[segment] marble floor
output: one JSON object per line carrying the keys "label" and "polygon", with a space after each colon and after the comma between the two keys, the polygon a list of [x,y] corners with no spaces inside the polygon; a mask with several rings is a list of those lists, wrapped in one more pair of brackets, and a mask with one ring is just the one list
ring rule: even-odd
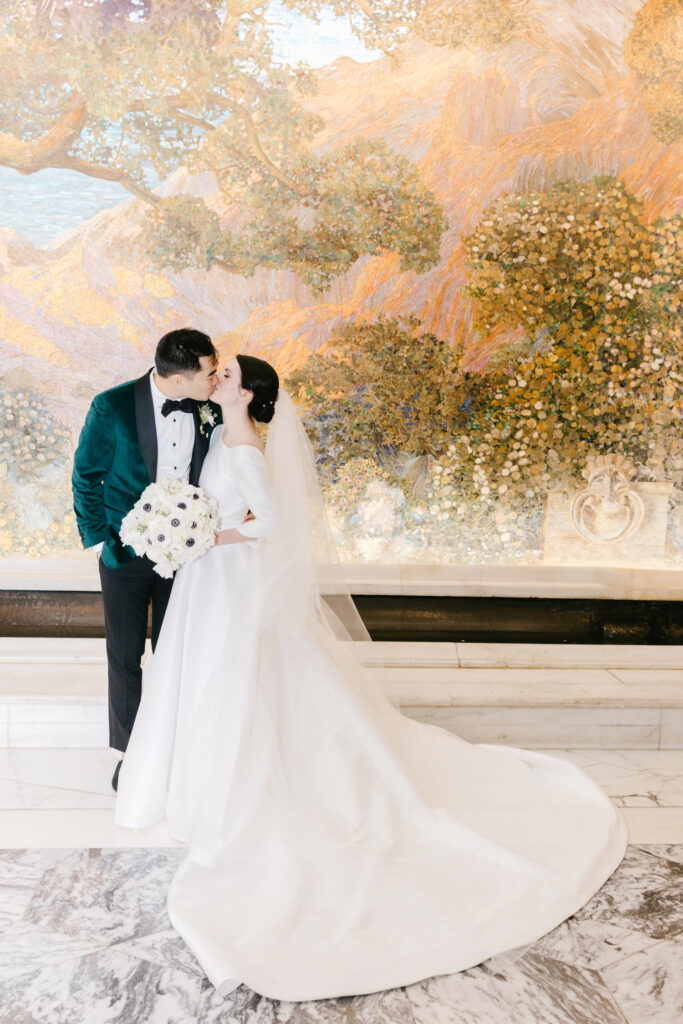
{"label": "marble floor", "polygon": [[470,970],[371,995],[293,1004],[269,1000],[242,986],[225,998],[219,997],[188,950],[169,925],[165,905],[167,886],[183,852],[175,848],[6,850],[0,854],[0,1020],[5,1024],[286,1024],[598,1024],[677,1024],[683,1013],[683,845],[631,845],[622,864],[594,898],[574,916],[534,944],[494,958]]}
{"label": "marble floor", "polygon": [[467,971],[376,994],[306,1003],[269,1001],[242,985],[225,999],[218,997],[189,951],[171,928],[164,908],[168,883],[183,853],[162,828],[137,832],[115,828],[110,780],[115,756],[107,749],[0,749],[0,1024],[472,1024],[678,1024],[683,1015],[683,750],[551,750],[583,767],[624,811],[632,842],[623,863],[596,896],[573,917],[534,944],[497,957]]}
{"label": "marble floor", "polygon": [[[117,828],[113,822],[114,796],[109,783],[117,757],[111,750],[56,748],[0,748],[0,848],[93,847],[170,847],[176,845],[163,825],[142,831]],[[546,749],[542,752],[569,759],[587,772],[623,810],[632,843],[683,844],[683,750]]]}

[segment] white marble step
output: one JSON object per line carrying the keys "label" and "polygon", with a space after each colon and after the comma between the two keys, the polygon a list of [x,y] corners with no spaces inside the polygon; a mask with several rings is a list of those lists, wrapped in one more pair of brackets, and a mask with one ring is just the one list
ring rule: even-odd
{"label": "white marble step", "polygon": [[[481,668],[509,667],[622,668],[683,668],[683,646],[540,644],[387,641],[360,643],[366,664],[390,666],[441,666]],[[30,672],[32,666],[61,665],[80,670],[83,666],[106,665],[105,640],[97,638],[0,637],[0,681],[7,675],[6,667],[15,666],[15,671]]]}
{"label": "white marble step", "polygon": [[[0,848],[85,846],[91,847],[140,846],[144,847],[176,845],[162,822],[153,829],[136,830],[117,828],[113,821],[114,794],[111,789],[110,780],[117,758],[113,751],[101,749],[0,749]],[[569,760],[581,768],[602,787],[620,809],[626,819],[631,843],[683,843],[683,751],[559,749],[544,749],[544,753]]]}
{"label": "white marble step", "polygon": [[[472,742],[501,742],[534,747],[556,746],[667,749],[683,747],[683,647],[412,643],[364,643],[363,658],[384,694],[408,716],[455,731]],[[103,641],[90,639],[0,638],[0,747],[97,747],[106,745],[106,659]]]}

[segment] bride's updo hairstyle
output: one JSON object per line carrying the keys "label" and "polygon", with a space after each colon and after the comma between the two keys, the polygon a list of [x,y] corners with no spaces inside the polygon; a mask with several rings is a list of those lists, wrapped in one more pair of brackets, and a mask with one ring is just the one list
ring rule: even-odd
{"label": "bride's updo hairstyle", "polygon": [[241,388],[253,392],[253,397],[248,407],[248,415],[259,422],[269,423],[274,414],[276,401],[278,396],[279,382],[278,374],[270,364],[259,358],[239,353],[236,358],[240,368],[241,378]]}

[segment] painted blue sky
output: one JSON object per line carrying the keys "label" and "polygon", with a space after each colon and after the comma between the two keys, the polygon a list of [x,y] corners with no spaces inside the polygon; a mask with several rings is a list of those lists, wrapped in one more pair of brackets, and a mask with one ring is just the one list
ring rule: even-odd
{"label": "painted blue sky", "polygon": [[[14,228],[37,246],[46,245],[102,210],[114,206],[130,196],[119,184],[95,180],[70,171],[45,170],[30,176],[24,176],[8,168],[0,167],[0,226]],[[313,67],[327,66],[343,54],[361,62],[374,59],[377,55],[369,51],[351,34],[347,20],[327,15],[317,24],[286,10],[279,2],[271,4],[271,19],[284,27],[278,33],[277,53],[284,61],[294,64],[304,61]]]}
{"label": "painted blue sky", "polygon": [[282,24],[285,29],[279,39],[277,50],[280,56],[289,63],[305,62],[314,67],[326,66],[343,54],[359,61],[371,60],[380,55],[367,50],[364,46],[351,32],[347,20],[329,15],[321,17],[319,23],[315,23],[292,12],[287,10],[278,2],[273,2],[269,8],[272,20]]}

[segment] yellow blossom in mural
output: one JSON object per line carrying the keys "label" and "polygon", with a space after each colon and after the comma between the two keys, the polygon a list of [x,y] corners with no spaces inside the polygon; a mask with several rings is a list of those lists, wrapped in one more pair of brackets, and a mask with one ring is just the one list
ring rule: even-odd
{"label": "yellow blossom in mural", "polygon": [[683,139],[683,0],[648,0],[637,12],[634,24],[625,44],[625,59],[642,77],[645,89],[645,102],[652,121],[653,132],[664,142],[671,143]]}
{"label": "yellow blossom in mural", "polygon": [[505,502],[523,504],[542,479],[546,486],[571,485],[588,453],[618,451],[634,459],[644,478],[667,478],[683,486],[681,325],[683,277],[683,219],[680,215],[648,225],[639,202],[615,179],[601,178],[586,184],[563,182],[544,193],[505,196],[492,206],[465,241],[471,268],[470,293],[477,297],[480,330],[501,323],[524,328],[527,339],[516,349],[500,353],[474,388],[467,437],[457,438],[453,458],[463,485],[469,480],[482,498],[492,504],[493,482],[506,477]]}

